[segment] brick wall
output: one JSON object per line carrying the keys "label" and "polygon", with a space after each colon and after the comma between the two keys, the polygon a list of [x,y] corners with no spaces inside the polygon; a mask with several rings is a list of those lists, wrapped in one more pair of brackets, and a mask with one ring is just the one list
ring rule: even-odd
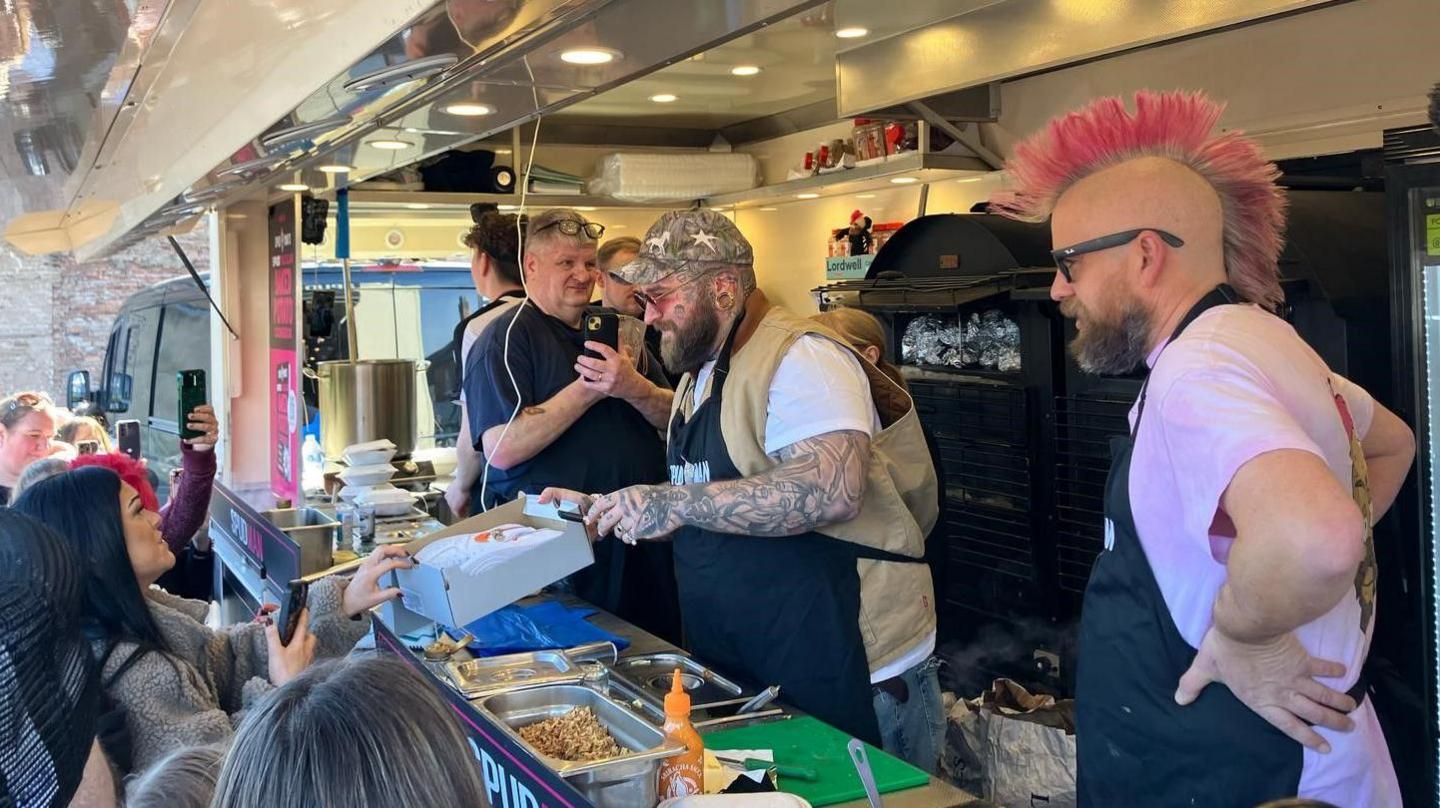
{"label": "brick wall", "polygon": [[[108,258],[80,263],[67,255],[26,256],[0,243],[0,349],[0,395],[23,389],[43,389],[63,401],[65,376],[73,370],[86,369],[97,378],[113,319],[129,295],[155,283],[187,273],[165,238],[150,238]],[[209,231],[201,225],[178,239],[198,271],[209,271]]]}

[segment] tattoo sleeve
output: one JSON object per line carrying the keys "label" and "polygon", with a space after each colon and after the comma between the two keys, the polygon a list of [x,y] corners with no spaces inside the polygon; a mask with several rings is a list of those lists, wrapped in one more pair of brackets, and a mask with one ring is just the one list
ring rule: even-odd
{"label": "tattoo sleeve", "polygon": [[713,531],[754,536],[785,536],[801,534],[823,525],[846,521],[857,515],[864,494],[871,439],[862,432],[846,430],[828,433],[790,445],[778,453],[779,465],[767,472],[737,480],[679,487],[657,487],[642,508],[637,524],[642,528],[676,522]]}

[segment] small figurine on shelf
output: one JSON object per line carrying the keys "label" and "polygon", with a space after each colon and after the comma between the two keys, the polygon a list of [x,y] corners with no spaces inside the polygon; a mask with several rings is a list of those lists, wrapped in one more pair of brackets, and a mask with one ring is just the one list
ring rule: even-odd
{"label": "small figurine on shelf", "polygon": [[855,256],[871,253],[872,239],[871,230],[872,220],[860,211],[856,210],[852,212],[848,229],[839,232],[836,241],[844,240],[848,242],[849,248],[848,255]]}

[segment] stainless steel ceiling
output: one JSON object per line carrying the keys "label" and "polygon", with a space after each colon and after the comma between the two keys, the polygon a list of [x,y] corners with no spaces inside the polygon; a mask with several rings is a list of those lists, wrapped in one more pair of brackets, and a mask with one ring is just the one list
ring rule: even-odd
{"label": "stainless steel ceiling", "polygon": [[[224,169],[262,157],[281,156],[280,164],[217,189],[205,204],[222,203],[296,176],[320,188],[335,179],[310,170],[320,163],[343,162],[356,168],[340,182],[357,181],[477,139],[606,90],[818,4],[816,0],[456,0],[171,0],[167,7],[113,0],[0,0],[14,10],[0,25],[0,125],[10,137],[0,138],[0,224],[14,243],[24,230],[70,240],[31,239],[31,249],[72,249],[80,259],[100,254],[177,221],[183,193],[203,193],[225,181]],[[347,81],[378,68],[437,53],[454,53],[459,62],[440,76],[362,92],[345,90]],[[260,142],[265,132],[339,115],[351,122],[327,134],[267,152]],[[558,58],[563,49],[588,45],[605,46],[623,54],[609,65],[575,66]],[[490,105],[495,113],[478,119],[447,115],[442,108],[460,100]],[[398,138],[413,144],[401,151],[380,151],[365,144],[379,138]]]}

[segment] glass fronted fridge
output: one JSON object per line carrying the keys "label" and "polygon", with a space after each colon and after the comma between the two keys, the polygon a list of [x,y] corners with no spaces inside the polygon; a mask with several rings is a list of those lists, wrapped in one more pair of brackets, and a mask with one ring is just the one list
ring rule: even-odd
{"label": "glass fronted fridge", "polygon": [[1438,789],[1440,716],[1436,693],[1440,691],[1440,669],[1437,665],[1440,629],[1436,595],[1440,580],[1436,549],[1440,536],[1440,134],[1427,126],[1385,132],[1387,212],[1392,273],[1392,308],[1394,324],[1394,398],[1401,416],[1414,427],[1417,445],[1416,465],[1388,518],[1396,521],[1398,546],[1389,548],[1391,574],[1381,557],[1380,610],[1371,657],[1385,659],[1389,664],[1371,674],[1374,696],[1406,796],[1406,804],[1433,804]]}

